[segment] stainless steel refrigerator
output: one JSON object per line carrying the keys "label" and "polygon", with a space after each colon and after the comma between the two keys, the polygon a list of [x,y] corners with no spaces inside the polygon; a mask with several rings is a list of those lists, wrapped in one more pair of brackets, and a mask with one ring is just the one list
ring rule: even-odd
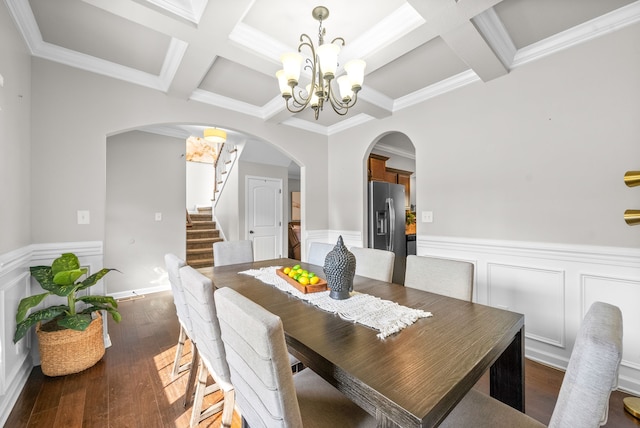
{"label": "stainless steel refrigerator", "polygon": [[395,258],[393,278],[394,283],[403,284],[406,264],[405,207],[405,189],[403,185],[376,181],[369,181],[368,208],[368,247],[373,248],[387,250],[395,253]]}

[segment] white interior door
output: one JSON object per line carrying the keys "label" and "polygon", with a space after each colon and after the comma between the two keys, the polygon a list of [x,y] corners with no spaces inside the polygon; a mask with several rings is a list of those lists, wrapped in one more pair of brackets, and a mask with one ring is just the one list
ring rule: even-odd
{"label": "white interior door", "polygon": [[246,227],[247,239],[253,240],[254,260],[258,261],[282,257],[282,180],[273,178],[255,177],[247,177],[246,186],[246,196],[247,218]]}

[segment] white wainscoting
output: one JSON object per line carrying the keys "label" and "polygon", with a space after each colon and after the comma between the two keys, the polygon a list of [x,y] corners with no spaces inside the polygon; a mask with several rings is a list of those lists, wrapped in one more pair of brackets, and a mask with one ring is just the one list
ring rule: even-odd
{"label": "white wainscoting", "polygon": [[586,246],[425,236],[418,235],[417,240],[417,254],[472,262],[475,266],[474,302],[481,303],[525,314],[525,353],[528,358],[562,369],[566,369],[579,325],[585,313],[594,301],[603,301],[617,306],[622,310],[624,324],[623,357],[620,369],[619,388],[639,396],[640,389],[640,312],[637,308],[640,301],[640,249],[629,248]]}
{"label": "white wainscoting", "polygon": [[[49,265],[64,252],[72,252],[77,255],[82,266],[87,267],[91,273],[102,269],[103,257],[102,242],[78,242],[76,243],[58,243],[30,245],[8,253],[0,255],[0,307],[3,315],[0,320],[0,426],[4,424],[27,380],[34,365],[39,365],[39,356],[35,334],[32,330],[16,344],[12,343],[15,330],[15,314],[20,300],[28,295],[43,293],[42,289],[37,282],[30,279],[29,266]],[[91,288],[91,293],[104,294],[106,278]],[[110,344],[105,322],[104,324],[105,344]],[[48,297],[40,306],[48,306],[54,301]]]}
{"label": "white wainscoting", "polygon": [[311,242],[318,242],[336,244],[339,237],[342,236],[345,246],[349,247],[353,246],[362,247],[363,241],[361,232],[354,231],[334,230],[306,230],[305,238],[303,243],[305,251],[302,256],[304,261],[306,261]]}

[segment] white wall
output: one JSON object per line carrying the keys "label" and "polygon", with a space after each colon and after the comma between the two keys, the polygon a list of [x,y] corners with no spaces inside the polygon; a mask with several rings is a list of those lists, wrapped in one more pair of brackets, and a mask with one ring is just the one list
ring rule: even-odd
{"label": "white wall", "polygon": [[30,175],[31,135],[30,130],[31,88],[31,61],[30,56],[7,11],[3,2],[0,6],[0,73],[4,80],[4,85],[0,89],[0,184],[0,240],[0,254],[30,244],[30,218],[31,212],[30,195]]}
{"label": "white wall", "polygon": [[214,189],[215,177],[214,168],[212,164],[208,163],[186,161],[186,209],[191,212],[195,212],[197,207],[210,207]]}
{"label": "white wall", "polygon": [[[126,294],[134,290],[139,294],[169,287],[163,255],[170,252],[185,259],[186,232],[185,219],[186,168],[184,139],[172,138],[136,131],[132,131],[107,138],[106,169],[105,266],[118,269],[121,273],[112,275],[109,279],[107,292],[112,295]],[[161,222],[155,219],[156,212],[161,215]]]}
{"label": "white wall", "polygon": [[625,187],[622,179],[625,171],[639,168],[640,142],[640,54],[636,48],[640,35],[640,23],[590,41],[514,70],[510,74],[487,83],[478,82],[410,108],[395,112],[390,118],[370,122],[329,137],[329,189],[332,205],[329,215],[329,229],[364,230],[366,155],[370,145],[391,129],[408,135],[416,149],[417,209],[433,211],[434,223],[418,223],[418,233],[430,235],[628,247],[640,246],[640,228],[630,228],[623,220],[623,210],[640,205],[639,191]]}
{"label": "white wall", "polygon": [[15,329],[15,315],[19,300],[28,295],[30,287],[28,265],[30,257],[31,230],[30,226],[31,206],[30,192],[31,186],[30,174],[31,136],[30,128],[31,92],[31,61],[30,56],[9,15],[4,2],[0,2],[0,73],[5,81],[0,90],[0,309],[3,315],[0,321],[0,426],[4,424],[31,370],[28,338],[14,345],[12,340]]}
{"label": "white wall", "polygon": [[[32,182],[31,201],[37,201],[39,209],[33,213],[32,235],[35,242],[52,242],[66,240],[104,240],[106,149],[106,137],[142,126],[161,123],[189,123],[210,124],[215,117],[215,125],[247,133],[277,146],[298,163],[305,166],[306,174],[325,178],[327,165],[327,146],[326,137],[297,129],[266,123],[261,119],[191,101],[172,98],[163,93],[68,67],[40,59],[33,59],[32,95],[33,99],[32,122]],[[307,220],[309,227],[322,229],[327,227],[327,188],[321,180],[313,180],[306,183],[307,191],[314,195]],[[92,225],[80,228],[76,223],[76,212],[79,208],[91,210]],[[55,190],[68,187],[70,182],[77,191],[67,196],[64,206],[55,203]],[[66,167],[69,160],[73,161],[72,166]],[[65,168],[58,167],[63,161]]]}

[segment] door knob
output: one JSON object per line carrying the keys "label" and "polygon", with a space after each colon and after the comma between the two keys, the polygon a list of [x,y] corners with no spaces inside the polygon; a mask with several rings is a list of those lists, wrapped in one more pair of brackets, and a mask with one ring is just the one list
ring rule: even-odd
{"label": "door knob", "polygon": [[250,230],[249,233],[252,234],[255,232],[252,230]]}

